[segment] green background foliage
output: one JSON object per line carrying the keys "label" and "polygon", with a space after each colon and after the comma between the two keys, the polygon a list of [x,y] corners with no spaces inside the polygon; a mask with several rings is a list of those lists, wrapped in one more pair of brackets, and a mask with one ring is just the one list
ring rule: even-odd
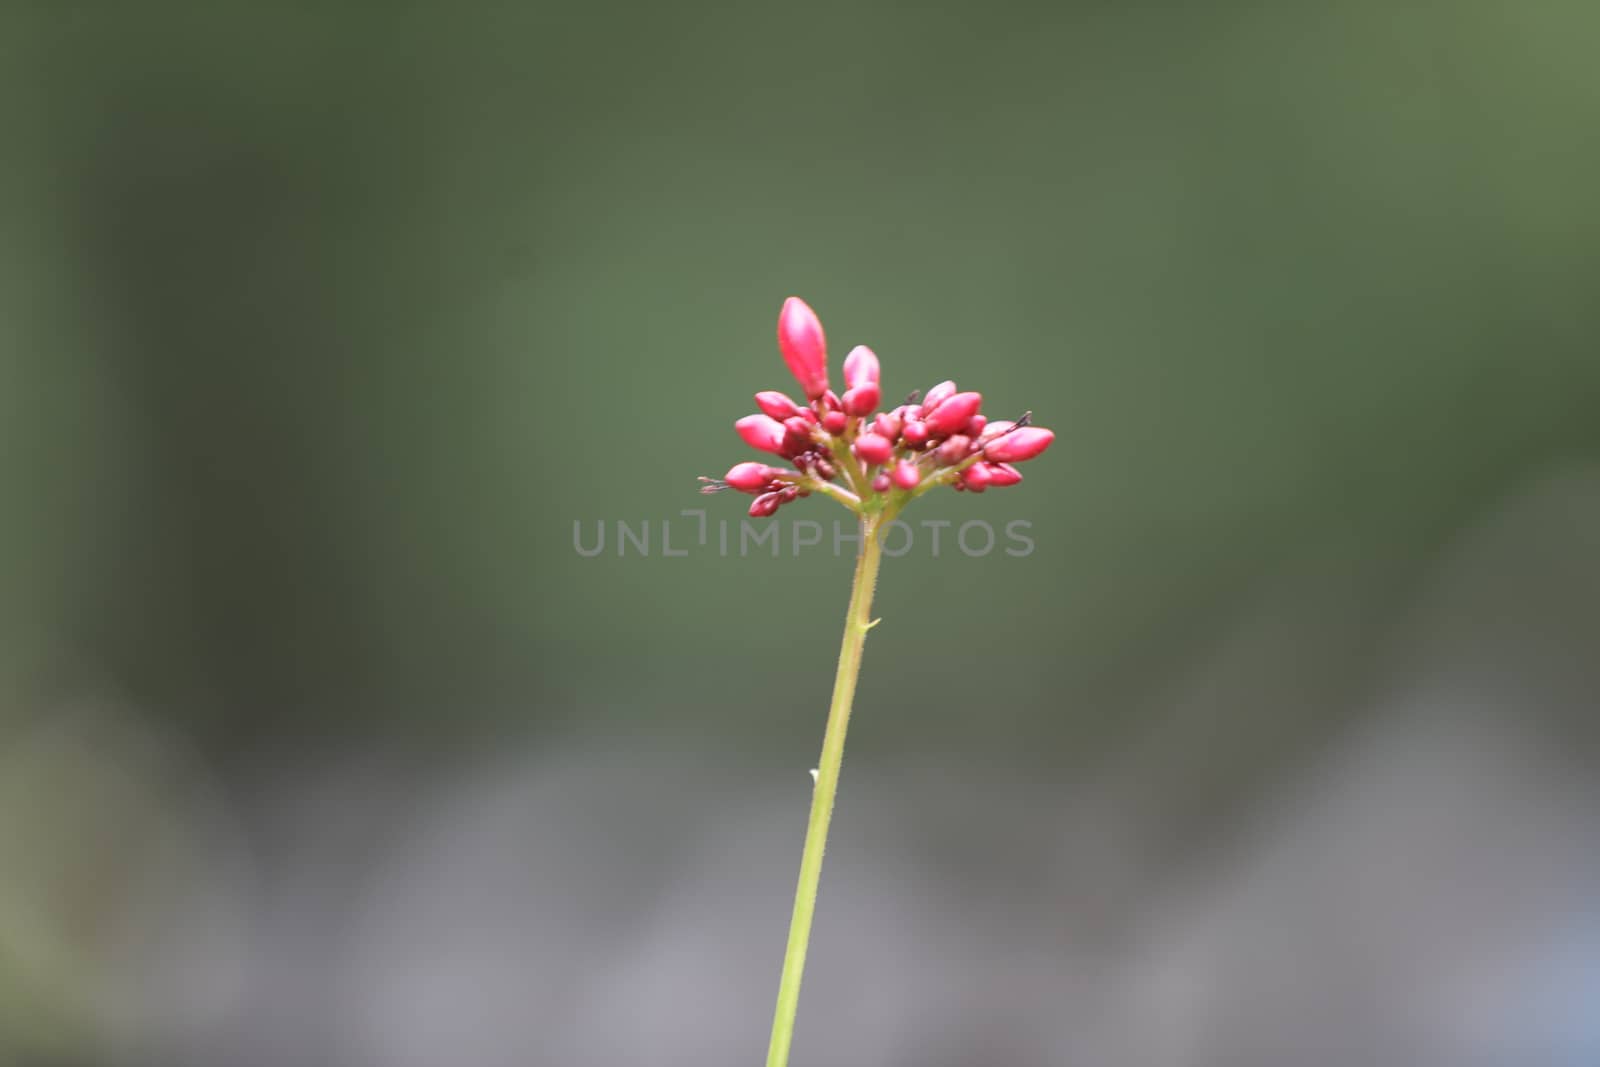
{"label": "green background foliage", "polygon": [[[849,561],[578,558],[572,521],[664,519],[695,505],[693,478],[744,457],[729,427],[756,389],[786,384],[770,336],[781,297],[802,293],[822,312],[835,346],[874,344],[893,394],[953,375],[999,414],[1030,408],[1062,438],[1016,492],[939,500],[910,517],[1031,519],[1040,547],[1026,560],[909,557],[888,567],[862,704],[861,749],[925,743],[1058,758],[1081,737],[1129,728],[1122,705],[1265,572],[1309,552],[1380,599],[1451,532],[1516,480],[1596,445],[1595,105],[1587,5],[1464,3],[1403,10],[1384,5],[843,5],[790,10],[734,5],[470,5],[460,10],[33,7],[10,42],[6,369],[8,628],[17,665],[85,661],[143,705],[223,736],[381,730],[421,738],[527,729],[658,731],[682,742],[787,747],[816,730]],[[711,517],[737,516],[738,500],[713,498]],[[784,518],[835,516],[818,500]],[[1317,662],[1352,648],[1301,648]]]}

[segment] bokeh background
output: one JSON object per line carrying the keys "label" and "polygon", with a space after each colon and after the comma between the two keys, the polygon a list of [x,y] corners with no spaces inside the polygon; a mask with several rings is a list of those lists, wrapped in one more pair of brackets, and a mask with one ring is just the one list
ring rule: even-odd
{"label": "bokeh background", "polygon": [[[925,501],[909,518],[1032,522],[1030,556],[915,550],[885,565],[801,1010],[796,1065],[1226,1067],[1591,1065],[1600,1061],[1600,211],[1600,9],[1589,3],[827,4],[131,5],[8,0],[0,50],[0,1063],[381,1067],[758,1063],[763,1052],[851,560],[824,548],[772,557],[662,556],[659,527],[692,507],[734,521],[744,501],[695,495],[695,479],[748,457],[729,427],[757,389],[786,386],[771,335],[780,300],[799,293],[820,310],[836,349],[873,344],[891,396],[953,376],[999,416],[1030,408],[1061,436],[1016,490]],[[653,552],[580,556],[572,536],[620,521],[654,526]],[[837,514],[813,499],[778,520]]]}

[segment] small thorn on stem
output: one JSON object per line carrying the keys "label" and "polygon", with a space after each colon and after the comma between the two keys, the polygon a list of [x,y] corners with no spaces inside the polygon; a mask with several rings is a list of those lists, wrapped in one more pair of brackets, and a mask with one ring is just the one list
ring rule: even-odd
{"label": "small thorn on stem", "polygon": [[815,785],[818,779],[819,772],[819,768],[813,768],[808,771]]}

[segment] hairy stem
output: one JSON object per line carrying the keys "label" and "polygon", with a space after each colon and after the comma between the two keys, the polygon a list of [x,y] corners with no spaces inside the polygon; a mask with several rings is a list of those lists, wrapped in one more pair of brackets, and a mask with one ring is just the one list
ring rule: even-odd
{"label": "hairy stem", "polygon": [[768,1054],[766,1067],[787,1067],[827,836],[838,784],[846,735],[866,636],[873,623],[870,612],[881,553],[879,534],[883,516],[863,516],[860,521],[860,544],[838,662],[832,698],[815,784]]}

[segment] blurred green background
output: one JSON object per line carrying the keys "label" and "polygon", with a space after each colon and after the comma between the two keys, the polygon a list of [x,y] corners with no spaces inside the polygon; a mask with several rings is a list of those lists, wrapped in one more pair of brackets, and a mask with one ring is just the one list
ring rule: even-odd
{"label": "blurred green background", "polygon": [[[916,550],[886,563],[850,752],[865,768],[905,757],[1063,782],[1158,728],[1178,683],[1228,621],[1265,596],[1278,604],[1272,647],[1149,788],[1168,797],[1174,854],[1361,720],[1412,598],[1454,538],[1524,484],[1595,461],[1600,393],[1600,139],[1599,8],[1587,3],[819,4],[108,5],[10,2],[0,38],[0,442],[0,730],[17,737],[79,701],[105,701],[183,748],[226,802],[260,769],[338,753],[382,752],[421,767],[491,751],[625,748],[784,773],[812,765],[851,564],[823,550],[739,559],[575,553],[572,524],[674,520],[687,507],[736,522],[745,500],[695,495],[696,479],[749,456],[730,428],[757,389],[790,387],[772,338],[781,299],[798,293],[820,311],[836,355],[867,342],[882,356],[888,397],[953,376],[997,417],[1029,409],[1060,438],[1016,490],[924,501],[908,518],[1030,520],[1037,549],[1025,559]],[[1526,553],[1537,609],[1582,659],[1597,579],[1589,549],[1536,550]],[[1593,740],[1583,703],[1551,719],[1559,737]],[[831,523],[838,510],[816,498],[781,513]]]}

